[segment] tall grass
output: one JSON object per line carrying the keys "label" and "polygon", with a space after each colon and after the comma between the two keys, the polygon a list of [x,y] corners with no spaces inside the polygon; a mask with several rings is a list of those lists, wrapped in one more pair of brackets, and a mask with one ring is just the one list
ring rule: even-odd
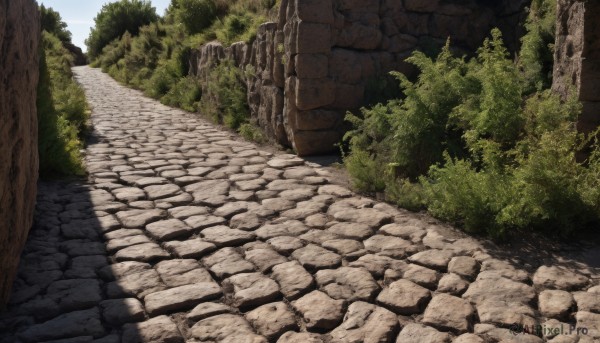
{"label": "tall grass", "polygon": [[63,175],[82,175],[84,171],[80,149],[83,149],[82,136],[85,131],[88,118],[88,112],[84,92],[72,78],[71,66],[73,61],[73,56],[63,46],[59,38],[49,33],[44,31],[42,40],[40,64],[40,76],[37,100],[39,132],[40,177],[45,178],[55,177]]}

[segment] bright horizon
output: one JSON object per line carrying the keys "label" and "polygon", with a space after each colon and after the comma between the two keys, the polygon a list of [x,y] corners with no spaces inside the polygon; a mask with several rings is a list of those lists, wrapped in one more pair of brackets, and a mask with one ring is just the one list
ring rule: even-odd
{"label": "bright horizon", "polygon": [[[89,36],[91,29],[94,25],[94,19],[104,4],[114,2],[117,0],[87,0],[83,1],[79,0],[38,0],[39,4],[43,4],[45,7],[49,7],[60,13],[62,20],[68,24],[68,29],[72,34],[72,43],[79,47],[85,52],[87,49],[84,42]],[[163,15],[171,0],[151,0],[152,6],[156,8],[156,14]]]}

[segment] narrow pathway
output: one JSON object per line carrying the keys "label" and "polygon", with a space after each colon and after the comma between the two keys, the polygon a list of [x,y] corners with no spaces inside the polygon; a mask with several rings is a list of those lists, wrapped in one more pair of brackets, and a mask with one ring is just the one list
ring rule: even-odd
{"label": "narrow pathway", "polygon": [[153,342],[308,343],[331,342],[400,343],[423,342],[600,342],[600,271],[576,258],[566,259],[532,245],[529,250],[505,251],[488,242],[472,239],[425,216],[418,216],[360,196],[330,182],[329,171],[294,156],[268,153],[190,114],[164,106],[118,84],[97,69],[74,68],[93,109],[93,131],[85,154],[90,181],[41,183],[35,224],[26,247],[8,310],[0,314],[0,342],[83,342],[112,343]]}

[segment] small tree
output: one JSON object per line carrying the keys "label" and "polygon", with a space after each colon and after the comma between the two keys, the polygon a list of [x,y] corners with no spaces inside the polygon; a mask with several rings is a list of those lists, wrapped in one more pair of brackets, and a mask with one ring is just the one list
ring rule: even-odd
{"label": "small tree", "polygon": [[119,0],[121,1],[105,4],[94,20],[95,25],[86,41],[89,56],[93,59],[99,56],[103,48],[116,38],[120,38],[125,32],[129,32],[134,36],[138,35],[140,27],[159,20],[155,7],[152,7],[150,2],[146,0]]}
{"label": "small tree", "polygon": [[67,29],[67,25],[62,19],[58,12],[49,7],[47,8],[42,4],[39,9],[40,9],[40,15],[41,27],[42,31],[46,31],[54,35],[58,38],[63,42],[71,42],[71,33]]}

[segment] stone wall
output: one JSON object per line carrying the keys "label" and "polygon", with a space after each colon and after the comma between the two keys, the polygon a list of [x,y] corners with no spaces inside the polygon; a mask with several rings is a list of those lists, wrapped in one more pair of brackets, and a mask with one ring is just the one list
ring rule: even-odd
{"label": "stone wall", "polygon": [[568,96],[571,91],[575,91],[583,105],[583,110],[578,125],[581,132],[590,132],[596,129],[600,124],[600,25],[598,25],[598,15],[600,11],[600,2],[596,1],[570,0],[558,0],[558,15],[557,26],[553,89],[564,97]]}
{"label": "stone wall", "polygon": [[197,49],[191,60],[193,74],[199,75],[221,58],[234,57],[238,65],[245,69],[249,64],[253,72],[248,79],[248,98],[252,115],[265,130],[281,144],[292,146],[300,156],[334,151],[344,131],[343,118],[347,110],[355,110],[364,105],[365,88],[370,81],[392,70],[410,74],[415,72],[414,67],[404,61],[414,50],[435,51],[450,37],[454,48],[463,53],[474,53],[494,26],[502,29],[509,49],[515,50],[522,32],[520,23],[524,20],[526,0],[506,0],[502,1],[470,0],[282,0],[277,22],[263,24],[252,47],[240,42],[226,49],[214,42]]}
{"label": "stone wall", "polygon": [[32,0],[0,0],[0,308],[6,301],[9,294],[19,261],[19,257],[31,226],[36,197],[38,169],[36,94],[39,70],[38,46],[40,38],[39,16],[36,2]]}

